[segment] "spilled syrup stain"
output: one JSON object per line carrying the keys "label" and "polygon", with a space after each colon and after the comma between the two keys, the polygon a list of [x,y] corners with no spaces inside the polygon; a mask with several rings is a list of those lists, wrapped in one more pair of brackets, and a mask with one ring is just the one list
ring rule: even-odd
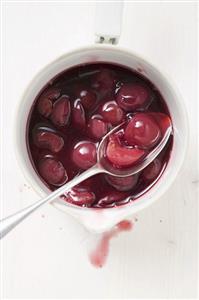
{"label": "spilled syrup stain", "polygon": [[111,230],[107,232],[104,233],[96,248],[90,253],[89,257],[91,264],[97,268],[102,268],[106,262],[109,253],[109,249],[110,241],[112,238],[117,236],[120,232],[129,231],[133,228],[133,224],[132,222],[127,220],[124,220],[119,223]]}

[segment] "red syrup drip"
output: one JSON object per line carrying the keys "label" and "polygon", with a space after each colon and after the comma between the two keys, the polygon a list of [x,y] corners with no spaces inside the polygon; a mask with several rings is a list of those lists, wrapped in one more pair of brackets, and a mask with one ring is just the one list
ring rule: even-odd
{"label": "red syrup drip", "polygon": [[93,266],[97,268],[102,268],[105,264],[106,263],[109,252],[110,241],[112,238],[117,236],[120,232],[129,231],[133,228],[133,224],[132,221],[124,220],[119,223],[112,229],[110,231],[106,232],[102,235],[102,237],[97,245],[97,247],[90,253],[89,258],[90,261]]}

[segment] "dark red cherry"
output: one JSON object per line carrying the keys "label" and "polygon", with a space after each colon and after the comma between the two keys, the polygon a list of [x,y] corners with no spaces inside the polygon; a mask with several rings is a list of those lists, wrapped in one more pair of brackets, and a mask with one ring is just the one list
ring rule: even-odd
{"label": "dark red cherry", "polygon": [[147,114],[149,115],[155,120],[159,127],[161,131],[162,135],[163,136],[168,128],[171,126],[172,126],[172,124],[171,120],[169,116],[163,113],[155,112],[151,112]]}
{"label": "dark red cherry", "polygon": [[132,146],[136,145],[139,147],[146,148],[150,148],[156,145],[160,141],[161,137],[161,132],[159,127],[155,120],[148,114],[146,113],[137,113],[129,122],[125,130],[125,138],[128,144]]}
{"label": "dark red cherry", "polygon": [[69,97],[67,96],[62,96],[55,102],[53,106],[53,110],[51,116],[51,120],[54,124],[55,125],[59,127],[65,126],[68,123],[71,111],[70,102]]}
{"label": "dark red cherry", "polygon": [[140,149],[134,148],[129,148],[120,144],[118,140],[119,139],[111,139],[108,143],[107,147],[106,152],[107,157],[112,164],[116,167],[120,168],[125,167],[129,167],[135,163],[143,157],[145,153],[145,151]]}
{"label": "dark red cherry", "polygon": [[127,83],[122,86],[119,91],[116,99],[119,106],[126,111],[133,111],[139,109],[143,109],[150,104],[151,92],[148,87],[142,84],[138,83]]}
{"label": "dark red cherry", "polygon": [[80,99],[76,99],[78,100],[75,100],[73,105],[72,112],[72,121],[74,126],[78,129],[84,129],[86,125],[86,118],[84,109],[81,103]]}
{"label": "dark red cherry", "polygon": [[104,180],[104,175],[100,174],[101,175],[97,174],[99,175],[95,175],[91,177],[90,177],[79,184],[75,186],[78,187],[79,190],[82,190],[93,191],[93,188],[96,184],[96,182],[100,182]]}
{"label": "dark red cherry", "polygon": [[42,128],[38,128],[33,131],[33,139],[34,143],[38,148],[47,149],[55,153],[59,152],[63,147],[64,145],[64,139],[56,133],[54,132],[50,129],[40,127]]}
{"label": "dark red cherry", "polygon": [[48,89],[42,94],[44,95],[49,98],[49,99],[54,100],[58,99],[61,93],[61,92],[59,88],[57,88],[52,87]]}
{"label": "dark red cherry", "polygon": [[101,113],[105,121],[106,121],[112,124],[113,125],[117,125],[121,123],[124,118],[124,113],[123,111],[118,105],[115,101],[108,101],[103,105]]}
{"label": "dark red cherry", "polygon": [[64,199],[70,203],[81,206],[85,206],[90,207],[95,201],[95,194],[93,192],[86,190],[82,190],[78,188],[74,187],[76,188],[71,189],[67,194],[66,192],[66,199]]}
{"label": "dark red cherry", "polygon": [[45,157],[40,161],[38,166],[40,174],[47,183],[50,184],[58,186],[63,185],[68,179],[68,177],[65,169],[61,162],[51,157]]}
{"label": "dark red cherry", "polygon": [[37,105],[37,108],[40,114],[45,117],[49,117],[52,111],[53,105],[52,100],[56,100],[60,95],[60,90],[55,88],[49,88],[51,89],[47,90],[39,97]]}
{"label": "dark red cherry", "polygon": [[162,166],[162,164],[160,160],[161,159],[156,158],[155,160],[144,169],[142,173],[142,177],[143,177],[145,181],[151,181],[155,179],[159,174],[161,170]]}
{"label": "dark red cherry", "polygon": [[96,148],[95,144],[91,142],[86,141],[82,141],[82,142],[77,143],[74,147],[72,151],[72,159],[76,166],[77,166],[82,169],[87,169],[91,167],[95,164],[97,159]]}
{"label": "dark red cherry", "polygon": [[89,136],[93,138],[98,140],[100,139],[108,133],[109,128],[109,124],[103,120],[101,116],[99,115],[95,115],[89,120],[88,125],[88,130]]}
{"label": "dark red cherry", "polygon": [[52,109],[53,105],[51,100],[46,97],[42,97],[38,100],[38,103],[37,107],[40,114],[45,117],[49,117],[52,111]]}
{"label": "dark red cherry", "polygon": [[88,110],[89,109],[90,109],[94,106],[95,106],[97,101],[97,97],[94,91],[90,90],[92,89],[84,88],[83,87],[78,89],[75,92],[75,96],[79,99],[80,99],[82,104],[84,108]]}
{"label": "dark red cherry", "polygon": [[103,94],[105,94],[113,90],[115,85],[115,76],[114,72],[108,69],[103,68],[93,76],[92,85],[92,87]]}
{"label": "dark red cherry", "polygon": [[138,174],[137,174],[126,177],[117,177],[109,175],[106,176],[106,179],[109,184],[115,188],[120,191],[128,191],[133,189],[136,185],[138,181]]}
{"label": "dark red cherry", "polygon": [[91,191],[92,189],[92,187],[94,183],[93,177],[88,178],[87,180],[85,180],[79,184],[75,186],[78,188],[78,189],[83,191],[84,190]]}

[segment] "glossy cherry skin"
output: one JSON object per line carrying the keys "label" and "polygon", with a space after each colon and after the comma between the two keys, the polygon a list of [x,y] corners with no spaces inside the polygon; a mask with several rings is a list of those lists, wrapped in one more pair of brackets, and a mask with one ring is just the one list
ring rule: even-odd
{"label": "glossy cherry skin", "polygon": [[105,103],[102,108],[101,113],[105,121],[106,121],[112,124],[113,125],[117,125],[121,123],[124,119],[124,113],[123,111],[118,105],[115,101],[109,101]]}
{"label": "glossy cherry skin", "polygon": [[58,153],[63,148],[64,144],[64,139],[56,133],[51,129],[46,127],[38,127],[33,130],[33,140],[35,145],[39,148],[43,149],[47,149],[54,153]]}
{"label": "glossy cherry skin", "polygon": [[106,179],[109,184],[119,191],[128,191],[133,189],[136,185],[138,181],[139,176],[137,174],[126,177],[117,177],[109,175],[106,176]]}
{"label": "glossy cherry skin", "polygon": [[116,100],[119,106],[123,109],[128,112],[146,108],[150,103],[151,93],[148,87],[140,83],[127,83],[122,86],[117,94]]}
{"label": "glossy cherry skin", "polygon": [[60,127],[67,125],[70,116],[71,110],[70,100],[68,96],[62,96],[54,103],[53,108],[51,115],[51,120],[55,126]]}
{"label": "glossy cherry skin", "polygon": [[63,185],[68,179],[68,177],[66,171],[61,162],[51,157],[45,157],[39,162],[38,166],[39,172],[40,174],[47,183],[50,184],[57,186]]}
{"label": "glossy cherry skin", "polygon": [[139,160],[145,155],[145,151],[141,149],[131,148],[129,148],[120,144],[118,138],[114,138],[109,141],[107,146],[106,153],[108,159],[114,166],[118,168],[129,167],[131,166]]}
{"label": "glossy cherry skin", "polygon": [[72,114],[72,118],[73,126],[74,126],[79,129],[84,129],[86,125],[86,118],[84,108],[81,103],[80,99],[78,99],[73,103]]}
{"label": "glossy cherry skin", "polygon": [[96,198],[94,193],[88,190],[83,189],[83,190],[77,187],[72,188],[69,192],[65,194],[66,200],[67,201],[70,203],[80,206],[84,206],[89,207],[94,203]]}
{"label": "glossy cherry skin", "polygon": [[72,160],[76,166],[77,166],[80,168],[85,170],[91,167],[96,163],[97,159],[96,147],[94,143],[87,141],[83,141],[78,143],[74,146],[74,147],[72,151]]}
{"label": "glossy cherry skin", "polygon": [[89,120],[88,125],[88,132],[89,136],[97,140],[99,140],[108,133],[109,129],[109,124],[105,121],[104,121],[100,115],[95,115]]}
{"label": "glossy cherry skin", "polygon": [[82,86],[83,87],[77,87],[75,91],[75,95],[77,98],[78,100],[79,98],[84,108],[87,110],[91,109],[92,107],[96,105],[97,101],[97,96],[95,92],[88,88],[86,88]]}
{"label": "glossy cherry skin", "polygon": [[142,175],[143,179],[146,181],[151,181],[158,177],[159,174],[162,168],[162,164],[160,159],[158,158],[157,158],[143,170]]}
{"label": "glossy cherry skin", "polygon": [[157,145],[161,138],[161,132],[159,127],[155,120],[149,115],[145,113],[138,113],[133,116],[133,117],[129,122],[125,130],[125,138],[128,144],[129,145],[133,146],[135,145],[139,147],[148,149]]}
{"label": "glossy cherry skin", "polygon": [[53,107],[53,100],[56,100],[60,95],[60,89],[52,88],[51,88],[47,90],[39,97],[37,104],[37,107],[38,111],[41,115],[45,117],[49,117],[51,115]]}
{"label": "glossy cherry skin", "polygon": [[171,120],[169,116],[163,113],[158,112],[154,113],[155,112],[148,112],[150,113],[146,113],[154,119],[152,120],[155,120],[159,127],[161,131],[162,136],[164,135],[167,129],[171,126],[172,126],[172,124]]}

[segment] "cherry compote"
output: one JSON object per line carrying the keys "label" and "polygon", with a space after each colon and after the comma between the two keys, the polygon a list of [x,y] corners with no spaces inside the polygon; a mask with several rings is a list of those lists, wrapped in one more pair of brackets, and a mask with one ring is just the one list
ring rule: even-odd
{"label": "cherry compote", "polygon": [[[141,161],[160,141],[170,120],[169,112],[165,101],[155,86],[147,79],[136,72],[121,66],[102,63],[75,66],[58,75],[47,84],[36,98],[30,112],[27,127],[27,142],[30,158],[37,173],[45,184],[53,191],[96,163],[98,146],[102,138],[113,128],[126,121],[123,128],[110,136],[106,150],[106,158],[114,168],[127,168]],[[172,147],[172,135],[166,146],[156,159],[140,173],[123,178],[100,174],[92,177],[79,184],[63,195],[64,200],[75,205],[86,207],[105,208],[123,205],[139,198],[149,187],[153,186],[167,165]]]}

